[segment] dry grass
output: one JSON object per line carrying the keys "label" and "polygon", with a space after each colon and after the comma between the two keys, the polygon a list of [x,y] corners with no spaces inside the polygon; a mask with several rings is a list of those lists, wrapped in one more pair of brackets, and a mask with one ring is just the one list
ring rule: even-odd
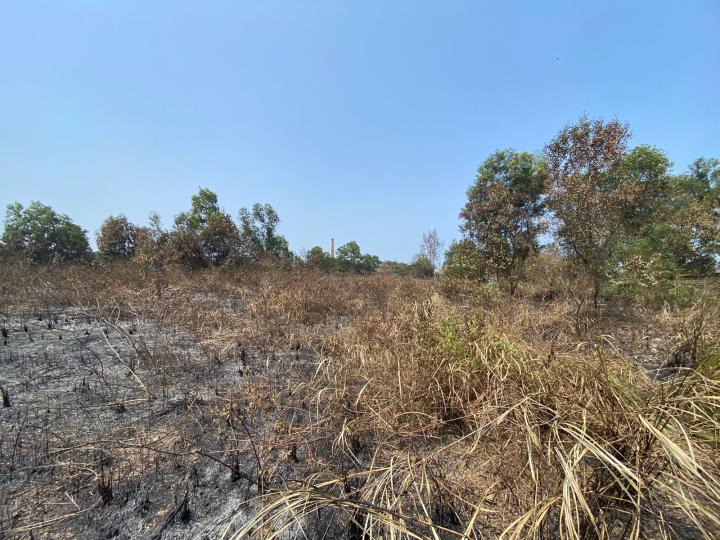
{"label": "dry grass", "polygon": [[[131,323],[156,329],[155,339],[123,336],[136,352],[131,360],[123,358],[136,384],[136,399],[151,400],[168,390],[153,373],[193,373],[248,357],[266,359],[236,390],[216,391],[218,397],[185,404],[188,416],[206,427],[198,432],[188,423],[174,425],[172,435],[164,438],[147,431],[135,442],[103,444],[104,451],[122,457],[126,474],[141,482],[151,456],[164,454],[187,468],[201,460],[217,460],[250,486],[245,510],[224,526],[226,536],[267,538],[297,536],[364,538],[608,538],[713,537],[720,526],[720,482],[718,460],[720,390],[716,359],[719,331],[716,302],[708,295],[692,306],[655,308],[610,303],[596,314],[587,295],[569,282],[534,287],[513,298],[492,288],[466,283],[432,282],[383,276],[355,276],[269,269],[186,273],[170,269],[153,272],[131,266],[111,271],[72,269],[63,274],[3,269],[14,290],[4,289],[2,311],[9,312],[31,299],[33,306],[70,304],[119,333]],[[188,333],[202,354],[191,362],[174,355],[158,337],[172,327]],[[670,364],[659,378],[650,377],[638,354]],[[249,471],[235,465],[244,459],[254,464]],[[93,482],[99,482],[97,464],[91,466]],[[210,452],[203,441],[216,440]]]}

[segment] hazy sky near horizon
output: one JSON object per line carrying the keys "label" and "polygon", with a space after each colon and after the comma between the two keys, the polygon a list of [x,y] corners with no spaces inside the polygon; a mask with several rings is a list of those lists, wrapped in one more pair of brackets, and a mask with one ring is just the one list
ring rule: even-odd
{"label": "hazy sky near horizon", "polygon": [[630,122],[636,144],[653,144],[666,152],[681,172],[698,156],[720,158],[720,1],[439,1],[252,1],[0,1],[0,204],[38,200],[70,216],[93,236],[105,216],[124,212],[131,221],[144,225],[151,210],[159,212],[168,227],[201,185],[217,192],[222,208],[236,216],[239,209],[257,202],[271,202],[282,218],[281,230],[293,250],[356,240],[363,250],[387,259],[411,260],[423,231],[435,228],[445,240],[459,237],[457,216],[479,163],[494,150],[507,147],[539,152],[557,131],[583,114]]}

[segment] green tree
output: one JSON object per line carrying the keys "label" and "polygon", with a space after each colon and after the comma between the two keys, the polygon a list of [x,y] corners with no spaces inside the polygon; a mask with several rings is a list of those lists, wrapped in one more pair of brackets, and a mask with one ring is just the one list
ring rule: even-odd
{"label": "green tree", "polygon": [[717,262],[720,255],[720,160],[699,158],[691,166],[688,174],[674,177],[671,182],[671,207],[676,212],[667,214],[672,216],[672,228],[675,233],[676,261],[688,274],[705,275],[717,271]]}
{"label": "green tree", "polygon": [[136,227],[127,220],[126,216],[122,215],[108,217],[102,224],[96,236],[96,242],[100,256],[107,260],[114,260],[128,258],[134,254],[135,248],[135,231]]}
{"label": "green tree", "polygon": [[315,246],[309,250],[306,256],[306,261],[309,266],[316,268],[322,268],[329,269],[333,267],[334,261],[330,255],[330,254],[324,251],[321,246]]}
{"label": "green tree", "polygon": [[362,254],[359,246],[355,241],[351,241],[339,247],[336,252],[336,258],[338,266],[342,270],[353,270],[361,272],[373,272],[377,270],[380,264],[380,259],[376,256],[368,254]]}
{"label": "green tree", "polygon": [[635,266],[642,263],[648,265],[652,260],[652,268],[663,267],[665,277],[673,272],[697,275],[707,275],[715,270],[719,248],[720,214],[717,179],[720,174],[720,166],[716,160],[699,159],[694,162],[687,174],[668,175],[671,164],[664,153],[654,148],[642,146],[632,150],[624,161],[626,170],[642,187],[641,200],[628,219],[632,235],[628,240],[618,246],[619,259],[618,263],[621,267],[629,257],[635,257]]}
{"label": "green tree", "polygon": [[278,214],[270,204],[255,203],[250,211],[246,208],[240,209],[240,238],[243,252],[246,256],[257,260],[262,257],[268,255],[277,257],[286,258],[290,256],[287,240],[277,233],[277,227],[280,222]]}
{"label": "green tree", "polygon": [[211,264],[219,265],[239,260],[240,256],[240,231],[229,215],[221,210],[218,204],[218,197],[214,192],[206,188],[200,188],[197,194],[191,197],[191,209],[176,216],[174,230],[170,233],[168,243],[171,250],[178,251],[173,257],[184,265],[195,268]]}
{"label": "green tree", "polygon": [[362,256],[360,247],[355,241],[351,241],[337,248],[336,253],[336,257],[339,263],[350,268],[356,268],[361,264]]}
{"label": "green tree", "polygon": [[21,256],[34,263],[47,264],[75,261],[88,258],[91,253],[85,230],[74,224],[68,216],[56,212],[50,207],[35,201],[25,209],[19,202],[7,206],[4,230],[2,240],[6,253],[12,256]]}
{"label": "green tree", "polygon": [[528,258],[538,250],[537,238],[542,229],[541,217],[544,207],[542,199],[546,177],[545,167],[541,160],[529,152],[518,152],[509,149],[495,152],[484,161],[478,169],[475,182],[467,191],[468,201],[459,215],[463,221],[462,229],[477,248],[483,266],[495,274],[497,281],[506,281],[512,295],[518,282],[522,277]]}
{"label": "green tree", "polygon": [[210,221],[213,216],[220,212],[217,195],[208,188],[199,188],[199,192],[191,197],[191,211],[179,213],[175,220],[176,227],[183,227],[199,235]]}
{"label": "green tree", "polygon": [[464,239],[459,241],[453,241],[446,252],[443,268],[443,273],[445,277],[456,279],[463,279],[482,280],[486,279],[485,263],[476,245],[470,239]]}
{"label": "green tree", "polygon": [[382,262],[378,270],[381,272],[392,274],[398,276],[404,276],[409,275],[413,273],[413,269],[412,265],[406,263],[395,261],[388,260]]}

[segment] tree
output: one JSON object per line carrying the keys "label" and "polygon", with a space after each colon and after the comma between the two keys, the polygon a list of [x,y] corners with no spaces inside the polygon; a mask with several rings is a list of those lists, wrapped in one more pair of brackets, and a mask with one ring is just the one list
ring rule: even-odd
{"label": "tree", "polygon": [[391,274],[398,276],[404,276],[412,274],[414,269],[412,265],[406,263],[388,260],[381,263],[378,269],[381,272]]}
{"label": "tree", "polygon": [[197,194],[191,197],[191,210],[178,214],[175,219],[175,227],[168,237],[170,249],[177,252],[174,257],[183,264],[195,268],[211,264],[220,265],[240,258],[240,232],[230,216],[221,210],[218,204],[218,197],[214,192],[206,188],[200,188]]}
{"label": "tree", "polygon": [[149,217],[150,225],[148,226],[135,227],[133,233],[134,255],[134,259],[149,268],[158,268],[162,266],[167,259],[171,259],[175,255],[169,252],[169,233],[165,231],[162,225],[160,216],[155,212],[151,212]]}
{"label": "tree", "polygon": [[269,255],[279,257],[288,257],[290,254],[287,240],[276,232],[280,219],[277,213],[271,205],[255,203],[250,211],[246,208],[240,209],[240,238],[244,255],[257,260],[263,256]]}
{"label": "tree", "polygon": [[362,260],[362,254],[359,246],[355,241],[351,241],[337,248],[336,253],[336,259],[340,268],[344,270],[357,269],[361,266]]}
{"label": "tree", "polygon": [[453,241],[446,252],[443,268],[443,274],[447,277],[457,279],[485,280],[486,276],[484,261],[476,245],[470,239],[464,239],[458,242]]}
{"label": "tree", "polygon": [[716,160],[697,159],[691,166],[687,174],[675,175],[668,174],[671,164],[665,154],[656,148],[640,146],[633,149],[624,160],[625,171],[641,186],[641,200],[628,216],[629,237],[617,246],[617,272],[628,274],[627,263],[632,257],[634,266],[644,265],[654,268],[662,268],[664,276],[681,273],[696,275],[706,275],[715,271],[717,254],[720,250],[720,199],[718,191],[718,178],[720,174],[720,163]]}
{"label": "tree", "polygon": [[205,255],[199,234],[187,227],[180,226],[173,229],[166,237],[169,254],[168,259],[189,268],[197,269],[206,266],[208,261]]}
{"label": "tree", "polygon": [[174,228],[167,236],[167,245],[170,250],[169,259],[191,268],[198,268],[206,265],[210,259],[205,253],[206,242],[212,241],[206,234],[206,227],[220,211],[217,195],[208,188],[199,188],[198,192],[191,197],[191,210],[176,215]]}
{"label": "tree", "polygon": [[183,227],[195,233],[200,234],[214,215],[220,212],[217,195],[208,188],[199,188],[198,193],[191,197],[191,211],[179,213],[175,220],[176,227]]}
{"label": "tree", "polygon": [[495,152],[484,161],[478,169],[475,182],[467,191],[468,201],[459,215],[463,221],[462,229],[478,249],[484,266],[494,273],[498,281],[507,281],[512,295],[522,275],[528,258],[538,250],[537,238],[542,229],[541,217],[544,207],[542,198],[546,176],[544,163],[532,154],[508,149]]}
{"label": "tree", "polygon": [[624,165],[630,133],[628,125],[615,120],[605,123],[601,119],[593,120],[583,117],[575,124],[566,126],[545,148],[549,171],[549,185],[548,204],[557,222],[557,235],[562,246],[575,260],[579,261],[594,281],[594,304],[597,309],[602,280],[607,276],[611,267],[611,257],[615,243],[623,237],[631,223],[628,217],[638,206],[642,198],[642,187],[628,172]]}
{"label": "tree", "polygon": [[337,249],[336,256],[337,264],[341,270],[353,270],[361,272],[372,272],[376,271],[380,264],[380,259],[376,256],[368,254],[362,254],[359,246],[355,241],[351,241]]}
{"label": "tree", "polygon": [[112,216],[108,217],[102,224],[96,236],[96,241],[100,255],[107,260],[114,260],[128,258],[134,254],[135,248],[135,231],[136,227],[128,221],[125,215],[121,214],[116,217]]}
{"label": "tree", "polygon": [[699,158],[691,166],[688,174],[672,178],[671,186],[672,205],[677,211],[667,214],[671,216],[676,243],[679,248],[676,253],[677,261],[686,272],[698,275],[706,275],[715,271],[720,253],[720,160]]}
{"label": "tree", "polygon": [[418,255],[415,259],[411,265],[411,269],[414,276],[420,278],[430,278],[434,277],[435,269],[434,265],[428,256],[424,255]]}
{"label": "tree", "polygon": [[224,212],[218,211],[211,215],[206,223],[199,236],[204,256],[213,264],[220,265],[233,260],[239,256],[240,235],[237,227],[230,216]]}
{"label": "tree", "polygon": [[9,204],[6,211],[5,226],[2,238],[5,251],[12,256],[19,255],[34,263],[47,264],[75,261],[88,258],[91,253],[85,230],[74,224],[68,216],[56,212],[50,207],[34,200],[29,207],[25,208],[19,203]]}
{"label": "tree", "polygon": [[433,267],[437,266],[443,245],[442,241],[439,237],[437,231],[434,229],[423,234],[419,254],[420,257],[424,257],[428,259]]}
{"label": "tree", "polygon": [[334,261],[330,255],[330,254],[324,251],[321,246],[315,246],[309,250],[306,256],[306,261],[309,266],[317,268],[323,268],[327,269],[332,268]]}

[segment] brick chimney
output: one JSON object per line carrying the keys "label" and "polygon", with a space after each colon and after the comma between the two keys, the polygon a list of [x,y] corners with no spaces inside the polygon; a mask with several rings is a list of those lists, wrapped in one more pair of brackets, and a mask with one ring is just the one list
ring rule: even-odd
{"label": "brick chimney", "polygon": [[334,238],[331,238],[331,257],[334,258],[335,256],[335,249]]}

